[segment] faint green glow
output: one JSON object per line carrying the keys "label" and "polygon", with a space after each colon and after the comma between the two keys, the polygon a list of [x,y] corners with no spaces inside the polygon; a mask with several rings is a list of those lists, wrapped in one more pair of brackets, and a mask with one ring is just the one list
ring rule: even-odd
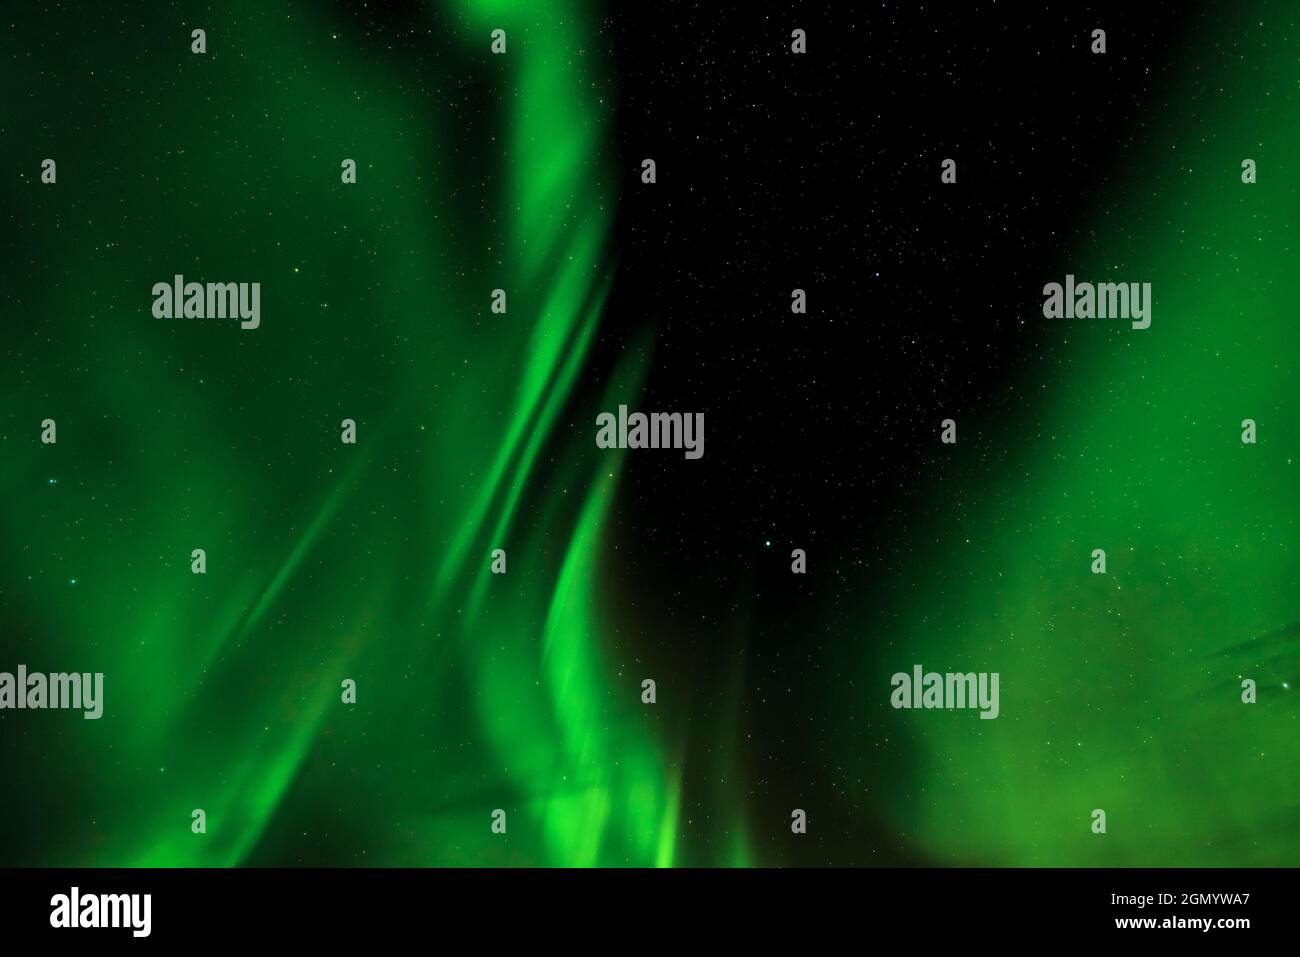
{"label": "faint green glow", "polygon": [[[924,490],[930,518],[909,530],[909,542],[938,542],[933,550],[900,545],[880,593],[894,596],[868,614],[869,630],[887,640],[861,683],[880,699],[872,739],[888,738],[891,757],[873,769],[887,784],[888,824],[931,860],[963,864],[1132,865],[1293,864],[1298,846],[1289,797],[1300,774],[1298,702],[1284,687],[1297,671],[1300,563],[1297,397],[1300,197],[1283,159],[1300,155],[1294,47],[1271,41],[1278,27],[1235,13],[1225,32],[1257,42],[1225,60],[1212,37],[1201,37],[1185,59],[1217,78],[1184,77],[1170,104],[1199,96],[1195,125],[1177,105],[1126,161],[1113,202],[1074,237],[1067,262],[1080,279],[1151,281],[1155,290],[1152,328],[1133,332],[1126,323],[1054,322],[1047,333],[1061,340],[1063,362],[1021,391],[1015,421],[982,420],[977,431],[988,450],[1017,449],[990,478],[974,439],[959,448],[966,471]],[[890,673],[919,663],[936,670],[1000,672],[1002,718],[983,722],[970,713],[891,711],[884,705]],[[1239,166],[1247,156],[1261,163],[1258,185],[1242,185]],[[1259,681],[1259,704],[1241,704],[1241,676]],[[1090,574],[1091,549],[1107,549],[1108,575]],[[1259,445],[1240,443],[1244,418],[1259,420]],[[1091,833],[1091,812],[1106,810],[1107,834]]]}

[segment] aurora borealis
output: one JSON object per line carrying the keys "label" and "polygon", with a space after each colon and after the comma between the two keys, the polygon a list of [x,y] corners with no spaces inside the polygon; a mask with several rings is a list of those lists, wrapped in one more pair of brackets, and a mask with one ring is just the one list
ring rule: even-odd
{"label": "aurora borealis", "polygon": [[[1088,17],[1014,25],[988,11],[989,48],[965,19],[947,26],[956,76],[980,71],[1003,112],[938,104],[950,76],[898,50],[887,19],[851,25],[782,8],[720,20],[563,0],[454,0],[366,5],[272,1],[235,4],[21,4],[3,18],[6,340],[0,367],[0,668],[104,673],[104,715],[0,711],[0,860],[9,865],[216,867],[242,866],[1294,865],[1300,848],[1298,376],[1300,89],[1296,6],[1267,1],[1201,7],[1157,31],[1164,9],[1107,20],[1114,75],[1087,59]],[[1040,289],[1067,274],[1153,284],[1152,326],[1042,318]],[[597,446],[596,416],[623,406],[702,410],[710,435],[703,457]],[[889,677],[914,666],[1001,674],[1000,715],[891,710]],[[179,274],[203,282],[259,281],[261,324],[151,316],[150,288]],[[1070,74],[1058,139],[1019,126],[1064,90],[1032,81],[1053,68]],[[789,58],[789,26],[808,23],[810,66]],[[1043,37],[1048,54],[1005,60],[1022,37]],[[939,186],[941,150],[957,155],[957,184]],[[809,288],[807,316],[789,314],[792,287]],[[642,156],[658,157],[660,183],[640,181]],[[808,549],[808,574],[790,575],[791,548]],[[952,415],[959,441],[940,446],[939,420]],[[790,809],[807,809],[809,833],[791,834]],[[1092,549],[1107,550],[1107,575],[1088,572]],[[1241,678],[1258,682],[1258,703],[1241,703]],[[1241,183],[1244,157],[1259,162],[1258,183]],[[1241,443],[1244,418],[1258,421],[1258,444]],[[1089,831],[1092,809],[1106,809],[1107,833]],[[642,704],[642,679],[658,681],[658,702]],[[691,96],[653,71],[690,76]],[[40,182],[43,158],[57,160],[57,183]],[[190,53],[194,27],[206,29],[207,53]],[[917,84],[909,106],[886,83]],[[711,162],[721,138],[744,145]]]}

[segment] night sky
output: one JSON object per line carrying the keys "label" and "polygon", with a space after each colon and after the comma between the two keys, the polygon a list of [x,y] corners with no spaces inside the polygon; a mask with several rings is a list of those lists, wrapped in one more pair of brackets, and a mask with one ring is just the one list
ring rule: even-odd
{"label": "night sky", "polygon": [[[1296,5],[1272,0],[1211,4],[649,4],[443,0],[427,3],[25,4],[1,17],[5,334],[0,371],[0,670],[104,672],[105,715],[0,709],[0,826],[0,863],[74,865],[1243,865],[1296,863],[1300,596],[1298,445],[1300,140]],[[1001,715],[890,707],[891,675],[925,669],[1001,675]],[[261,324],[152,316],[150,287],[177,274],[198,282],[261,282]],[[705,453],[596,447],[596,414],[628,409],[705,414]],[[1044,317],[1044,284],[1079,281],[1153,283],[1152,324]],[[191,29],[206,29],[207,53],[191,53]],[[206,549],[206,573],[191,573],[191,549]]]}

